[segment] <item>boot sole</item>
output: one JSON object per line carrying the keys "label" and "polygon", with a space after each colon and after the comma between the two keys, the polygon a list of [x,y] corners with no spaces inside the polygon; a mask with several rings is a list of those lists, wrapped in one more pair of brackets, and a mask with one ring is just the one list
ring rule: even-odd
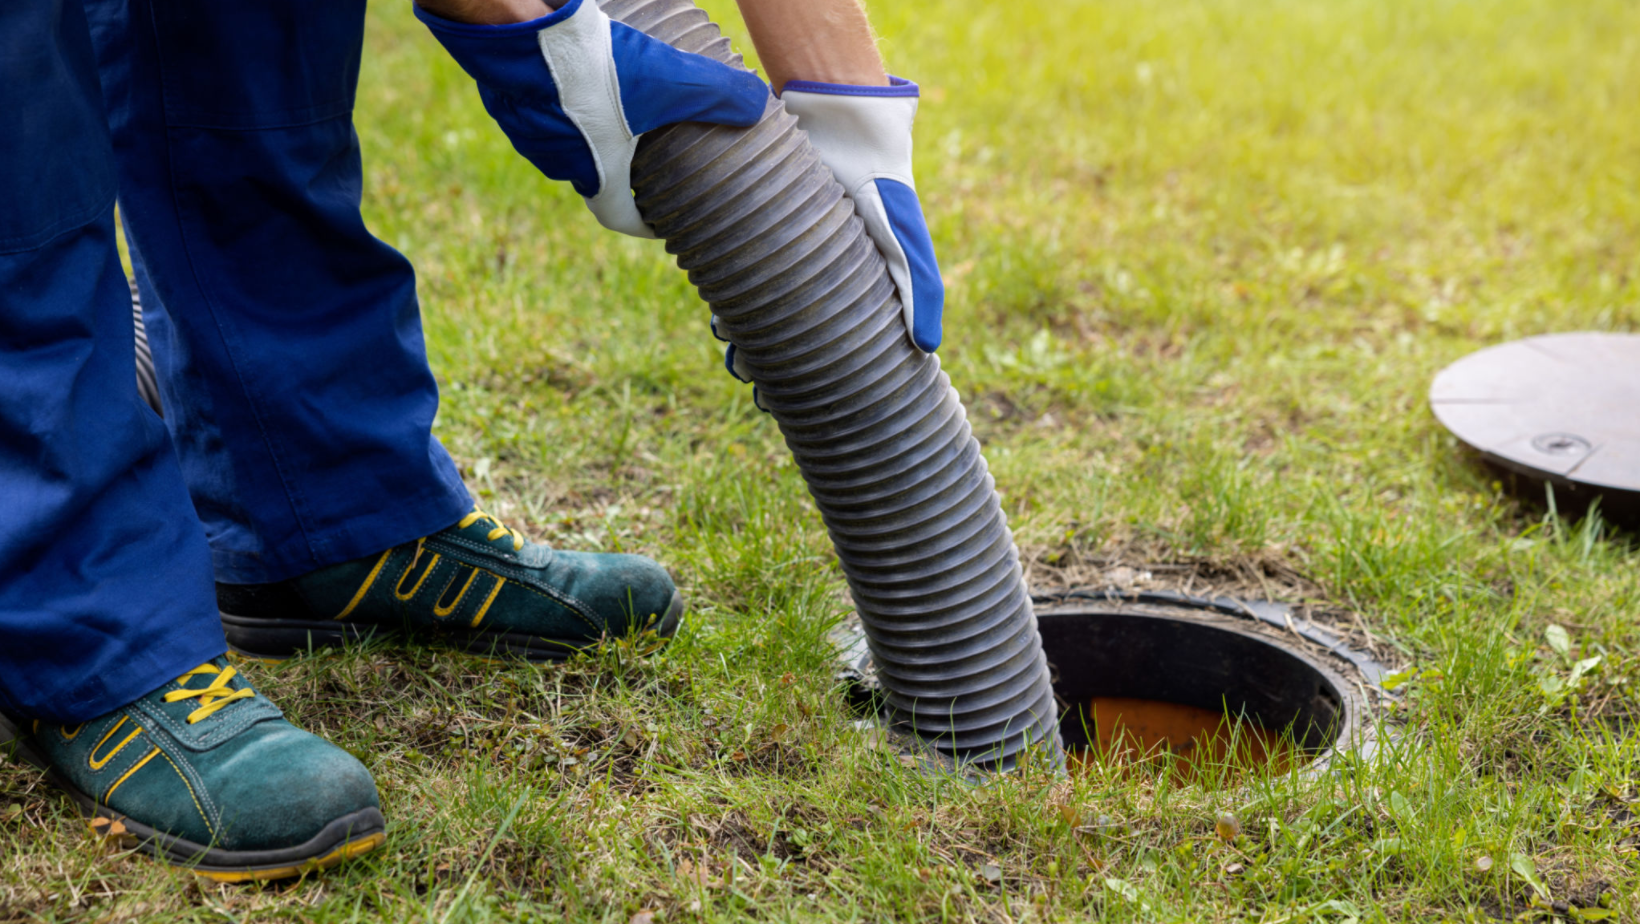
{"label": "boot sole", "polygon": [[[213,881],[228,883],[285,879],[328,868],[378,848],[385,842],[385,820],[378,808],[366,808],[335,819],[305,843],[283,849],[256,851],[230,851],[201,844],[158,831],[96,801],[73,785],[27,745],[12,722],[0,714],[0,750],[9,749],[12,755],[42,770],[51,783],[68,794],[85,817],[117,823],[125,829],[115,837],[122,846],[137,849],[167,863],[189,869],[194,874]],[[110,836],[93,825],[92,834],[106,838]]]}
{"label": "boot sole", "polygon": [[[230,649],[240,656],[267,661],[281,661],[305,653],[375,638],[403,637],[406,631],[373,625],[323,620],[276,619],[242,616],[221,611],[220,616]],[[537,663],[562,661],[604,642],[602,638],[564,639],[493,630],[457,631],[416,633],[478,656],[521,659]],[[682,626],[684,607],[681,591],[675,591],[665,614],[648,632],[653,632],[663,643],[670,640]]]}

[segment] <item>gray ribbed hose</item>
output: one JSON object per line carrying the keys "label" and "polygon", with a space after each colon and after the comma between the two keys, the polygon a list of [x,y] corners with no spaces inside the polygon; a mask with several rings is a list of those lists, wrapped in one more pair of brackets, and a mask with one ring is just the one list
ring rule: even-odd
{"label": "gray ribbed hose", "polygon": [[[1048,670],[1014,542],[963,405],[935,357],[923,355],[910,342],[886,267],[849,201],[778,100],[772,97],[761,121],[748,130],[683,123],[644,135],[631,169],[637,204],[718,318],[718,330],[735,344],[759,390],[760,401],[776,420],[823,516],[848,581],[888,703],[891,721],[962,763],[1007,770],[1030,743],[1046,744],[1054,761],[1063,760]],[[727,38],[690,0],[602,0],[607,15],[683,50],[742,67]]]}
{"label": "gray ribbed hose", "polygon": [[136,378],[139,395],[157,413],[163,414],[162,406],[153,359],[145,327],[137,284],[134,280],[129,280],[134,324]]}

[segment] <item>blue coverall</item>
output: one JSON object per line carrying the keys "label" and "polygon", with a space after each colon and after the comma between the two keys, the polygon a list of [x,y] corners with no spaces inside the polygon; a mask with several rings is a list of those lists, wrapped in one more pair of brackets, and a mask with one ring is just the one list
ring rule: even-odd
{"label": "blue coverall", "polygon": [[[360,217],[361,157],[351,119],[364,27],[365,0],[5,0],[0,3],[0,706],[17,715],[69,722],[90,719],[136,698],[225,650],[212,582],[266,583],[372,553],[450,526],[472,507],[456,468],[430,431],[438,396],[425,356],[413,272],[405,258],[370,234]],[[144,305],[166,410],[163,421],[144,405],[135,389],[129,299],[114,240],[116,195]]]}

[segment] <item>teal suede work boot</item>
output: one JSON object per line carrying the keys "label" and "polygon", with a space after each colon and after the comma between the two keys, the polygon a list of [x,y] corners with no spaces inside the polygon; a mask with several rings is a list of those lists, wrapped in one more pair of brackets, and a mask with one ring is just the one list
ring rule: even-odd
{"label": "teal suede work boot", "polygon": [[386,830],[373,780],[364,766],[347,752],[293,726],[221,657],[118,710],[76,726],[11,721],[0,715],[0,752],[7,751],[40,768],[92,818],[93,831],[216,881],[230,882],[286,878],[339,863],[382,845]]}
{"label": "teal suede work boot", "polygon": [[668,640],[682,622],[683,600],[665,569],[649,558],[627,554],[568,552],[529,542],[477,508],[454,526],[372,556],[331,566],[281,583],[256,585],[218,584],[218,603],[229,644],[240,653],[271,660],[370,636],[424,633],[475,654],[512,656],[537,661],[560,660],[607,639],[647,633]]}

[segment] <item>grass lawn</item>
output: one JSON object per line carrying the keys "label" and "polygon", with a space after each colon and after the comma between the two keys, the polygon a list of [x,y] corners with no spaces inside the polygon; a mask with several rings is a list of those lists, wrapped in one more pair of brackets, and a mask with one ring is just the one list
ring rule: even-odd
{"label": "grass lawn", "polygon": [[[967,400],[1035,584],[1102,581],[1113,569],[1171,562],[1203,575],[1233,574],[1328,615],[1389,662],[1419,671],[1399,689],[1400,742],[1350,773],[1207,790],[1151,776],[1018,774],[978,789],[920,776],[853,728],[834,686],[826,632],[848,605],[829,543],[774,425],[723,370],[704,307],[658,245],[601,232],[574,194],[537,176],[489,122],[467,80],[399,2],[373,4],[357,118],[367,157],[366,218],[418,264],[430,351],[445,397],[437,430],[493,513],[554,545],[646,552],[674,568],[693,606],[687,630],[660,656],[619,646],[560,669],[500,666],[430,650],[361,649],[246,670],[296,721],[356,752],[377,775],[391,827],[387,848],[324,876],[264,888],[207,886],[141,857],[110,856],[34,771],[0,766],[0,920],[498,920],[808,920],[1413,921],[1532,917],[1640,921],[1635,677],[1640,677],[1640,543],[1593,520],[1563,521],[1509,494],[1434,422],[1424,398],[1436,370],[1480,346],[1550,330],[1640,330],[1640,7],[1624,1],[1282,0],[876,0],[872,10],[892,70],[922,82],[917,177],[950,288],[943,364]],[[1213,835],[1218,813],[1236,814],[1244,834],[1232,845]],[[731,0],[710,0],[711,13],[740,35]]]}

